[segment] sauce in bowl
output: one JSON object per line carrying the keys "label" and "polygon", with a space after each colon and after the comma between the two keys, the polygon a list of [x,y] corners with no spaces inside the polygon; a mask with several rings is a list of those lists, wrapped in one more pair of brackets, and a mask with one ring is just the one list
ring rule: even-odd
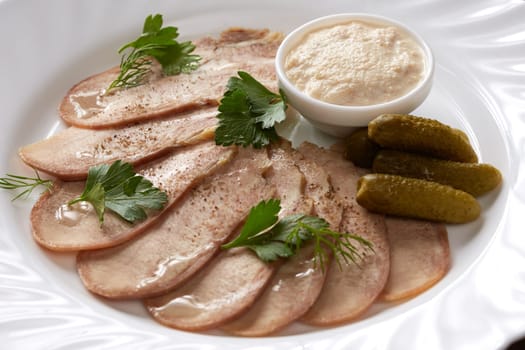
{"label": "sauce in bowl", "polygon": [[296,87],[312,97],[332,104],[361,106],[382,103],[401,97],[418,85],[424,76],[425,66],[424,53],[416,41],[399,27],[355,20],[310,32],[287,55],[285,61],[285,73]]}
{"label": "sauce in bowl", "polygon": [[357,127],[367,126],[368,122],[382,114],[409,114],[423,102],[431,90],[434,70],[434,60],[430,48],[420,36],[403,24],[381,16],[366,14],[347,13],[327,16],[315,19],[300,26],[287,35],[277,51],[275,65],[280,88],[285,94],[289,104],[312,125],[324,132],[337,137],[347,136]]}

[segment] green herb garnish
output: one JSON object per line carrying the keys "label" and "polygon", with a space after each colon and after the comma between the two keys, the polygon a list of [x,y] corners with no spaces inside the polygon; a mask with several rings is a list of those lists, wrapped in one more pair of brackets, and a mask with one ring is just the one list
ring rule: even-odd
{"label": "green herb garnish", "polygon": [[[152,58],[156,59],[161,65],[164,75],[174,75],[182,73],[188,73],[198,68],[201,57],[192,53],[196,47],[189,41],[180,43],[175,40],[178,36],[178,28],[170,26],[162,28],[163,20],[162,15],[158,14],[155,15],[149,15],[145,20],[142,34],[135,40],[126,44],[119,49],[118,53],[122,55],[120,66],[120,74],[110,85],[107,89],[106,93],[115,88],[128,88],[137,86],[143,84],[147,75],[151,71]],[[122,54],[126,50],[132,50],[127,54]]]}
{"label": "green herb garnish", "polygon": [[278,139],[274,126],[285,119],[285,112],[287,107],[284,93],[275,94],[269,90],[246,72],[238,71],[239,77],[231,77],[227,84],[227,90],[220,102],[218,115],[219,123],[215,133],[215,140],[217,145],[241,145],[245,147],[251,145],[255,148],[261,148]]}
{"label": "green herb garnish", "polygon": [[92,204],[99,218],[100,223],[103,224],[105,208],[110,209],[125,220],[132,223],[146,219],[147,215],[144,209],[161,209],[167,201],[167,197],[166,193],[153,186],[151,182],[143,177],[135,173],[131,165],[119,160],[110,165],[105,164],[91,167],[88,172],[85,188],[82,194],[68,203],[70,205],[81,201],[85,201]]}
{"label": "green herb garnish", "polygon": [[332,251],[335,258],[340,267],[341,260],[347,263],[356,263],[364,256],[352,242],[354,241],[362,246],[367,250],[373,250],[370,242],[359,236],[347,233],[336,232],[329,229],[329,224],[322,218],[300,214],[287,216],[279,220],[278,214],[281,209],[279,200],[273,199],[267,201],[263,201],[251,209],[246,221],[241,230],[239,236],[229,243],[222,245],[223,249],[238,247],[245,247],[254,251],[259,258],[267,263],[282,258],[286,258],[296,254],[306,241],[314,240],[315,244],[314,249],[315,262],[318,262],[323,270],[328,256],[327,248]]}
{"label": "green herb garnish", "polygon": [[44,186],[47,191],[52,187],[52,180],[46,179],[42,179],[37,171],[35,170],[36,177],[29,177],[17,175],[10,174],[6,174],[6,177],[0,178],[0,188],[5,189],[13,190],[20,189],[24,189],[22,192],[15,196],[12,200],[16,200],[22,197],[29,197],[34,189],[40,186]]}

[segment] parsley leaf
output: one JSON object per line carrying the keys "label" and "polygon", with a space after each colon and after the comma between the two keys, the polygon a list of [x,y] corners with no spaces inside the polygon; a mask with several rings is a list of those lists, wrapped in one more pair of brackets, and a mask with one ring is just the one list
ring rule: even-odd
{"label": "parsley leaf", "polygon": [[263,244],[257,245],[253,245],[246,246],[255,252],[260,259],[266,262],[274,261],[280,258],[287,258],[295,254],[295,253],[290,246],[283,242],[277,241],[268,241]]}
{"label": "parsley leaf", "polygon": [[278,139],[274,126],[286,118],[285,112],[287,107],[285,97],[281,90],[279,94],[273,93],[246,72],[238,71],[239,77],[231,77],[227,84],[227,90],[220,102],[218,115],[219,123],[215,133],[216,144],[227,146],[234,144],[244,146],[251,145],[255,148],[261,148]]}
{"label": "parsley leaf", "polygon": [[147,216],[145,209],[153,209],[157,210],[161,209],[167,201],[167,197],[166,193],[153,186],[150,181],[135,173],[131,165],[119,160],[110,165],[104,164],[92,167],[89,169],[85,187],[83,193],[78,197],[70,201],[69,205],[82,201],[86,201],[92,204],[99,218],[100,223],[103,223],[105,208],[110,209],[125,220],[132,223],[144,220]]}
{"label": "parsley leaf", "polygon": [[279,220],[277,215],[281,209],[279,200],[272,199],[268,201],[262,201],[256,206],[252,208],[238,237],[226,244],[222,245],[223,249],[238,247],[245,247],[252,250],[262,260],[266,262],[274,261],[280,258],[287,258],[297,253],[306,242],[312,240],[314,241],[314,252],[315,258],[323,270],[328,258],[328,250],[331,250],[337,262],[341,268],[341,261],[356,263],[363,255],[353,243],[353,241],[359,244],[366,249],[373,251],[371,243],[360,236],[330,230],[329,225],[323,218],[301,214],[289,215]]}
{"label": "parsley leaf", "polygon": [[257,205],[251,209],[238,237],[233,241],[227,244],[223,245],[223,248],[231,248],[247,242],[253,242],[257,243],[257,239],[264,236],[258,236],[258,234],[275,225],[278,221],[278,214],[280,210],[280,201],[275,199],[271,199],[267,201],[262,201]]}
{"label": "parsley leaf", "polygon": [[[196,47],[189,41],[180,43],[175,40],[179,35],[177,28],[170,26],[162,28],[163,20],[160,14],[153,15],[149,15],[145,20],[142,34],[135,40],[124,45],[119,49],[118,53],[122,55],[121,59],[119,76],[113,81],[107,89],[106,93],[115,88],[127,88],[137,86],[143,84],[151,69],[152,59],[156,59],[161,64],[164,74],[169,75],[174,75],[182,73],[188,73],[198,68],[201,57],[192,53]],[[123,54],[124,51],[129,51],[129,54]]]}

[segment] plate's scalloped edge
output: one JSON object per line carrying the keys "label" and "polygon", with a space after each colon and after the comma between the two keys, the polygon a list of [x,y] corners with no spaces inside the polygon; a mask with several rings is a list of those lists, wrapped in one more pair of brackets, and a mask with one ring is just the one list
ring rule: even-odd
{"label": "plate's scalloped edge", "polygon": [[[525,47],[525,37],[521,23],[525,15],[525,1],[500,3],[489,0],[464,2],[432,0],[421,2],[406,0],[394,8],[380,3],[367,2],[366,6],[358,2],[328,1],[313,6],[308,16],[317,9],[320,15],[347,9],[374,12],[412,22],[416,30],[427,28],[430,40],[437,44],[435,48],[459,53],[458,58],[465,59],[464,70],[487,100],[501,127],[509,138],[509,157],[513,165],[512,174],[507,180],[509,189],[506,218],[487,253],[464,279],[441,295],[415,310],[350,334],[334,331],[320,332],[328,336],[316,339],[316,333],[305,337],[275,338],[255,340],[233,339],[193,335],[162,329],[157,332],[141,327],[141,321],[127,322],[123,319],[101,314],[74,296],[68,294],[38,273],[39,269],[27,262],[38,263],[38,258],[27,259],[18,247],[23,245],[30,246],[29,251],[44,256],[29,238],[10,231],[8,218],[0,217],[0,307],[0,338],[4,349],[147,349],[228,348],[281,349],[314,349],[355,347],[361,349],[426,349],[461,348],[492,349],[501,348],[525,329],[525,271],[520,267],[525,266],[525,241],[521,236],[521,216],[525,208],[525,163],[522,158],[525,150],[525,91],[522,83],[525,73],[522,54]],[[99,1],[70,3],[64,0],[56,0],[46,9],[32,0],[14,0],[1,2],[2,15],[10,14],[8,6],[28,9],[28,17],[36,19],[49,10],[70,17],[57,24],[85,24],[78,12],[90,17],[88,21],[108,23],[116,4]],[[148,3],[136,1],[123,14],[136,18],[150,12],[176,11],[158,0]],[[19,207],[13,208],[7,194],[0,195],[0,208],[14,220],[29,212],[29,208]],[[189,14],[205,9],[206,3],[200,2]],[[279,7],[279,1],[269,1],[268,6]],[[232,0],[232,4],[249,7],[245,3]],[[98,6],[104,9],[101,13],[90,8]],[[88,27],[83,35],[93,35]]]}

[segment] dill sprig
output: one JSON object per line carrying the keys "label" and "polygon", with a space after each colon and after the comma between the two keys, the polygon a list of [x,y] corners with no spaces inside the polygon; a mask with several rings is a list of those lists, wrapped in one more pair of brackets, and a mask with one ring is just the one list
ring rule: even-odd
{"label": "dill sprig", "polygon": [[145,50],[149,49],[147,46],[142,48],[134,49],[127,55],[123,54],[121,59],[119,76],[110,84],[106,91],[107,92],[115,88],[129,88],[141,85],[150,71],[152,63],[151,58],[144,53]]}
{"label": "dill sprig", "polygon": [[300,214],[286,216],[282,219],[278,219],[278,214],[281,209],[279,200],[272,199],[267,201],[263,201],[251,209],[247,219],[241,230],[240,235],[230,242],[221,247],[225,249],[236,247],[245,247],[252,250],[262,260],[266,262],[274,261],[280,258],[285,258],[295,255],[304,245],[306,241],[314,240],[314,261],[324,272],[330,251],[341,269],[341,262],[358,264],[367,251],[373,251],[372,243],[363,238],[353,234],[337,232],[330,229],[328,223],[322,218]]}
{"label": "dill sprig", "polygon": [[[367,250],[373,252],[372,243],[360,236],[348,233],[344,233],[333,231],[327,228],[317,229],[316,233],[312,238],[315,239],[314,255],[318,258],[314,261],[319,263],[323,271],[328,257],[328,251],[323,247],[327,247],[332,252],[335,260],[340,268],[342,268],[342,262],[348,264],[353,263],[359,265],[359,260],[363,258]],[[364,248],[362,253],[351,241],[354,241]],[[316,230],[315,228],[310,228],[310,230]]]}
{"label": "dill sprig", "polygon": [[[164,74],[169,75],[174,75],[182,73],[189,73],[198,68],[201,57],[192,53],[196,47],[190,41],[184,42],[179,42],[175,39],[179,36],[178,29],[172,26],[162,27],[163,22],[162,15],[157,14],[155,15],[149,15],[145,20],[142,34],[135,40],[124,45],[119,49],[118,53],[122,55],[120,65],[120,72],[118,76],[109,86],[106,90],[106,94],[116,88],[130,88],[143,84],[146,80],[147,75],[151,72],[151,67],[153,58],[160,63]],[[131,49],[128,55],[124,52]]]}
{"label": "dill sprig", "polygon": [[30,196],[34,189],[40,186],[44,186],[46,191],[51,189],[53,183],[52,180],[46,179],[42,179],[39,174],[37,170],[35,170],[35,177],[29,177],[18,175],[8,174],[4,177],[0,178],[0,188],[10,190],[14,190],[25,189],[17,195],[12,199],[13,201],[18,199],[22,197],[28,198]]}

